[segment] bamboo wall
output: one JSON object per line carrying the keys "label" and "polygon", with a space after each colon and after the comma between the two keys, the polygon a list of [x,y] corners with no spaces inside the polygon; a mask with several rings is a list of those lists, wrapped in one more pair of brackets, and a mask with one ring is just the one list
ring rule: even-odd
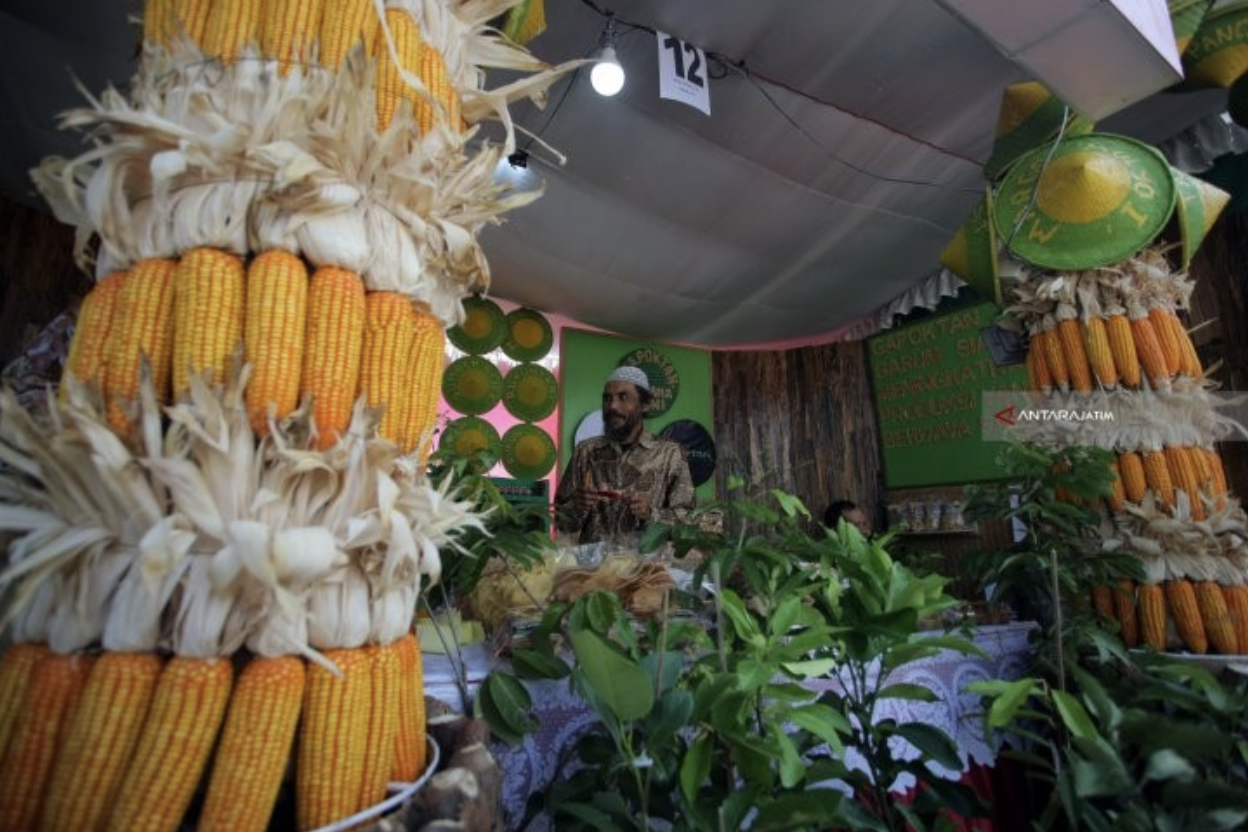
{"label": "bamboo wall", "polygon": [[18,203],[0,198],[0,299],[0,366],[8,364],[39,331],[58,314],[76,304],[90,287],[90,280],[72,263],[73,231],[50,216]]}
{"label": "bamboo wall", "polygon": [[876,529],[884,525],[879,443],[865,342],[851,342],[776,352],[715,352],[712,358],[715,438],[719,462],[715,473],[717,489],[723,495],[727,475],[735,474],[768,487],[775,487],[798,496],[818,518],[833,499],[849,499],[861,505]]}
{"label": "bamboo wall", "polygon": [[[1220,217],[1208,237],[1198,250],[1189,272],[1197,284],[1192,299],[1189,326],[1196,327],[1192,334],[1206,370],[1221,362],[1211,373],[1222,385],[1221,392],[1248,392],[1248,211]],[[1236,441],[1220,443],[1219,450],[1222,455],[1231,491],[1243,501],[1248,495],[1248,441],[1241,435]]]}

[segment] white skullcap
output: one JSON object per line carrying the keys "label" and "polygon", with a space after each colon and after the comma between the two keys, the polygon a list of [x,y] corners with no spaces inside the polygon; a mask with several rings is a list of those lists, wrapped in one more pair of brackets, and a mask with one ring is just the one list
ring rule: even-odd
{"label": "white skullcap", "polygon": [[646,374],[642,369],[632,366],[621,366],[616,368],[607,378],[607,383],[614,382],[628,382],[633,384],[642,390],[650,391],[650,382]]}

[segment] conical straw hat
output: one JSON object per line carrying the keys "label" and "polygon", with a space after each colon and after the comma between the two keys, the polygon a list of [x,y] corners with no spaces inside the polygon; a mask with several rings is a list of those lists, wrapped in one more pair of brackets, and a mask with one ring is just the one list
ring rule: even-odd
{"label": "conical straw hat", "polygon": [[985,299],[994,301],[999,308],[1003,305],[996,248],[997,244],[992,221],[992,194],[990,190],[975,206],[966,220],[940,255],[940,263],[971,286]]}
{"label": "conical straw hat", "polygon": [[1163,230],[1175,206],[1176,190],[1170,166],[1157,149],[1127,137],[1108,134],[1091,134],[1064,140],[1056,147],[1038,147],[1019,160],[1004,177],[996,193],[994,215],[997,232],[1007,249],[1019,258],[1040,267],[1057,270],[1082,270],[1124,261],[1152,241]]}
{"label": "conical straw hat", "polygon": [[991,154],[985,165],[985,175],[991,181],[996,180],[1011,164],[1028,151],[1048,142],[1058,135],[1066,121],[1065,135],[1078,135],[1091,132],[1095,124],[1071,110],[1045,86],[1038,82],[1030,81],[1011,85],[1004,90]]}

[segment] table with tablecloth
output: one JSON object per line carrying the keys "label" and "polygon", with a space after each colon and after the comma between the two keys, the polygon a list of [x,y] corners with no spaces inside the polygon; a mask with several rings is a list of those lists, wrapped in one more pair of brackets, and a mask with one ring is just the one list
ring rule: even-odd
{"label": "table with tablecloth", "polygon": [[[877,719],[893,719],[899,722],[918,721],[944,730],[955,742],[965,766],[991,766],[996,757],[996,743],[983,735],[982,698],[965,690],[970,682],[1019,678],[1031,660],[1028,636],[1037,626],[1032,622],[982,626],[971,631],[971,639],[985,654],[984,658],[943,650],[939,654],[907,664],[890,675],[888,684],[907,683],[922,685],[937,694],[931,703],[894,699],[881,700],[877,707]],[[566,680],[527,682],[540,728],[514,747],[497,742],[493,749],[503,773],[504,811],[510,829],[516,826],[531,795],[545,791],[553,781],[576,740],[598,720]],[[464,706],[451,663],[447,656],[427,654],[425,658],[425,693],[461,710]],[[470,699],[495,665],[506,668],[506,661],[494,659],[482,645],[464,647],[463,668]],[[812,689],[823,691],[840,684],[834,676],[807,682]],[[963,772],[944,769],[933,763],[929,765],[939,777],[960,778]],[[906,757],[919,753],[898,738],[895,752]],[[892,789],[903,792],[914,786],[913,778],[895,781]],[[851,749],[846,758],[850,766],[856,763]]]}

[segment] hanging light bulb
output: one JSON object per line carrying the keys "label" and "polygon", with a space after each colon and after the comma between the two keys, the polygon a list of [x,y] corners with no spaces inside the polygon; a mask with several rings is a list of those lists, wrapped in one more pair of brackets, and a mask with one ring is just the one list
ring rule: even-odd
{"label": "hanging light bulb", "polygon": [[613,14],[608,12],[606,25],[601,38],[601,49],[596,62],[591,72],[591,83],[596,92],[605,97],[611,97],[621,91],[625,81],[625,73],[617,58],[614,44],[616,35]]}

